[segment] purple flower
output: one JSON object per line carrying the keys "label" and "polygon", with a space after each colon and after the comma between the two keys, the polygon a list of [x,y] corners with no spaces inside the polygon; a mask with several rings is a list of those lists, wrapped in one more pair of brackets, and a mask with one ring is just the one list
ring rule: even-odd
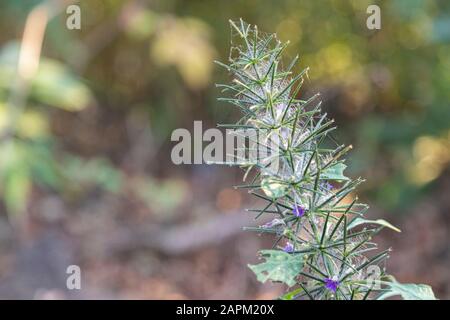
{"label": "purple flower", "polygon": [[288,253],[292,253],[294,251],[294,247],[292,243],[289,242],[288,241],[283,249],[284,252]]}
{"label": "purple flower", "polygon": [[305,213],[306,211],[304,207],[297,205],[296,205],[293,210],[292,212],[294,216],[298,217],[302,217]]}
{"label": "purple flower", "polygon": [[325,286],[326,288],[334,293],[335,293],[339,285],[339,281],[331,279],[332,278],[327,278],[323,281],[325,281]]}
{"label": "purple flower", "polygon": [[324,183],[323,182],[322,186],[325,190],[330,191],[334,189],[334,186],[328,182]]}

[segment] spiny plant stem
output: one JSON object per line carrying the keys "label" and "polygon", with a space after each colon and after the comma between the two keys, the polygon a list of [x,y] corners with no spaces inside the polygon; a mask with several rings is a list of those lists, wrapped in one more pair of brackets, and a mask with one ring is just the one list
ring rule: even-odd
{"label": "spiny plant stem", "polygon": [[[333,121],[321,112],[318,93],[305,100],[297,98],[309,70],[305,69],[296,76],[291,73],[298,60],[298,55],[283,71],[281,56],[288,43],[281,43],[274,34],[263,34],[255,27],[241,21],[230,21],[232,32],[232,47],[230,53],[229,64],[217,63],[229,71],[233,77],[232,84],[216,85],[234,96],[219,99],[238,107],[244,114],[236,125],[226,125],[233,129],[254,129],[259,136],[258,145],[270,146],[272,153],[256,157],[255,162],[242,166],[246,169],[245,178],[254,172],[253,182],[242,186],[265,203],[262,208],[247,210],[256,213],[256,218],[272,215],[271,221],[256,228],[245,228],[251,231],[274,234],[277,238],[272,249],[259,251],[265,262],[249,266],[261,282],[271,281],[286,283],[291,291],[280,297],[284,299],[336,299],[345,300],[379,298],[399,294],[406,298],[408,286],[416,286],[427,293],[426,298],[434,297],[430,288],[423,285],[401,285],[392,278],[385,275],[384,262],[388,256],[390,249],[377,254],[370,253],[378,248],[370,239],[384,227],[399,230],[384,220],[369,221],[362,217],[369,207],[353,196],[355,189],[364,180],[347,178],[343,172],[346,166],[342,157],[352,148],[337,144],[330,134],[336,129]],[[249,152],[253,150],[245,146],[238,146]]]}

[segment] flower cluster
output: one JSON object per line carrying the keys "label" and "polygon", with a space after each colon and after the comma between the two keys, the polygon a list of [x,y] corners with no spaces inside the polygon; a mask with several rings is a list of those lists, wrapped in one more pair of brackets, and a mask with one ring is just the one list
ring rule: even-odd
{"label": "flower cluster", "polygon": [[[257,130],[259,137],[255,143],[262,143],[275,149],[270,154],[258,156],[256,162],[239,165],[246,170],[245,177],[251,182],[241,186],[261,200],[262,207],[248,210],[257,213],[256,219],[265,216],[271,217],[271,221],[256,228],[246,228],[253,231],[272,234],[275,238],[273,248],[259,252],[266,262],[249,266],[260,281],[284,282],[291,289],[282,299],[339,299],[346,300],[371,298],[375,296],[385,297],[386,293],[404,295],[399,288],[405,288],[384,274],[384,262],[391,250],[377,251],[377,246],[371,241],[372,237],[384,227],[400,231],[383,219],[373,221],[363,218],[368,206],[358,201],[354,194],[355,188],[364,180],[349,178],[343,174],[346,166],[342,157],[352,148],[337,144],[332,135],[335,123],[322,113],[318,94],[302,99],[298,97],[304,80],[308,74],[308,68],[295,75],[293,73],[298,57],[294,58],[286,68],[282,68],[281,54],[288,44],[278,41],[275,34],[263,34],[255,27],[241,21],[230,21],[232,32],[232,47],[228,64],[218,63],[229,71],[233,77],[233,83],[217,85],[232,96],[219,99],[238,107],[243,113],[243,117],[235,124],[225,126],[229,128]],[[271,166],[275,159],[278,166]],[[247,148],[246,144],[235,148]],[[394,284],[398,286],[394,293]]]}

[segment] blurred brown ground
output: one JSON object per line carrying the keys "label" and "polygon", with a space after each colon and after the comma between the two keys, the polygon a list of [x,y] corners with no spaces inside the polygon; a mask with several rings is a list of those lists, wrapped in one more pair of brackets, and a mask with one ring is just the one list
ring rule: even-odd
{"label": "blurred brown ground", "polygon": [[[7,298],[168,299],[271,299],[282,293],[285,288],[281,285],[258,283],[246,264],[255,262],[257,250],[270,247],[271,238],[240,231],[240,225],[251,225],[252,221],[240,207],[222,212],[214,203],[197,202],[204,197],[214,199],[218,188],[213,181],[222,180],[232,182],[224,170],[208,170],[208,174],[201,193],[194,188],[187,208],[172,221],[160,224],[154,216],[133,199],[96,195],[78,208],[73,208],[54,196],[35,194],[25,236],[12,231],[7,221],[1,219],[2,241],[0,267],[1,276],[0,297]],[[385,230],[377,238],[381,248],[390,246],[394,249],[387,266],[389,271],[403,282],[418,282],[432,285],[437,296],[442,299],[450,297],[449,260],[450,223],[449,219],[450,199],[443,193],[434,198],[430,197],[420,202],[413,211],[392,221],[404,231],[400,234]],[[65,289],[65,270],[70,263],[80,265],[82,272],[82,290],[69,291]],[[450,176],[446,175],[439,180],[440,190],[450,190]],[[372,207],[369,217],[385,217],[387,214]],[[242,195],[231,193],[230,203],[240,201]]]}

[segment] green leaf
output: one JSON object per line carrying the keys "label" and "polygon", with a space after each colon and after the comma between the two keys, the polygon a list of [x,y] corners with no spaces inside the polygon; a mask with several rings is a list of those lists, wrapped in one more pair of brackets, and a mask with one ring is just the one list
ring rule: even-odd
{"label": "green leaf", "polygon": [[82,82],[80,78],[73,73],[62,64],[54,60],[46,59],[42,59],[38,72],[32,83],[32,95],[42,102],[49,105],[71,111],[78,111],[86,107],[92,100],[91,92],[87,86]]}
{"label": "green leaf", "polygon": [[296,295],[300,294],[303,290],[302,288],[298,288],[279,297],[280,300],[293,300]]}
{"label": "green leaf", "polygon": [[405,300],[437,300],[430,286],[422,284],[402,284],[396,281],[392,276],[392,282],[387,282],[383,281],[382,284],[389,286],[389,290],[378,297],[377,300],[383,300],[390,297],[400,295]]}
{"label": "green leaf", "polygon": [[12,141],[7,141],[1,145],[0,152],[0,177],[1,195],[6,207],[8,214],[18,214],[23,213],[26,207],[28,195],[31,189],[31,178],[29,164],[27,160],[30,156],[29,151],[24,143],[16,143]]}
{"label": "green leaf", "polygon": [[109,161],[103,158],[95,158],[88,160],[86,160],[76,156],[68,155],[63,164],[64,171],[63,173],[66,179],[72,182],[71,187],[83,190],[94,187],[100,187],[110,192],[114,193],[120,190],[122,183],[122,177],[119,171],[116,170],[109,162]]}
{"label": "green leaf", "polygon": [[259,252],[265,260],[265,262],[255,265],[248,265],[251,270],[256,274],[257,280],[264,283],[268,280],[282,282],[286,284],[290,287],[294,286],[296,283],[295,279],[301,271],[303,266],[303,256],[300,254],[291,254],[277,250],[263,250]]}
{"label": "green leaf", "polygon": [[346,180],[350,180],[348,177],[344,176],[343,172],[346,168],[347,167],[345,164],[341,163],[337,163],[333,165],[322,171],[320,175],[320,179],[325,180],[335,180],[339,181]]}
{"label": "green leaf", "polygon": [[[47,105],[71,111],[78,111],[83,109],[89,105],[93,100],[92,92],[82,79],[73,72],[62,63],[56,60],[44,57],[41,57],[38,70],[31,80],[30,98]],[[10,90],[12,80],[17,72],[17,66],[20,49],[20,44],[14,41],[3,46],[0,52],[0,89]]]}
{"label": "green leaf", "polygon": [[157,22],[158,16],[153,12],[149,10],[139,10],[136,14],[134,18],[126,25],[125,29],[126,33],[134,39],[138,40],[145,39],[149,37],[154,33]]}
{"label": "green leaf", "polygon": [[16,169],[8,173],[8,177],[5,182],[4,189],[4,199],[5,203],[8,213],[12,214],[16,214],[21,213],[25,210],[27,202],[27,198],[31,188],[31,178],[29,172],[24,168],[14,168]]}
{"label": "green leaf", "polygon": [[288,185],[282,181],[279,180],[271,177],[267,177],[269,178],[264,178],[261,183],[261,188],[267,196],[273,199],[279,198],[283,196],[287,193],[288,189]]}
{"label": "green leaf", "polygon": [[364,224],[375,224],[383,226],[393,230],[397,232],[401,232],[402,231],[398,228],[394,226],[385,220],[381,219],[374,220],[370,220],[358,217],[357,217],[348,225],[347,230],[349,230],[359,225]]}

